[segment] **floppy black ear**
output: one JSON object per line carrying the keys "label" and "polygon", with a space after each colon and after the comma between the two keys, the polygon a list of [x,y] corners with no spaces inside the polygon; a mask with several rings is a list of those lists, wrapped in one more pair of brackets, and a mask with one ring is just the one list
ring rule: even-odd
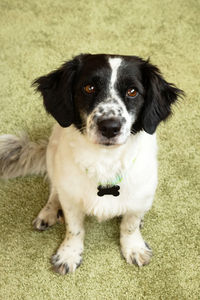
{"label": "floppy black ear", "polygon": [[142,116],[142,120],[143,128],[147,133],[152,134],[154,133],[158,125],[161,121],[166,119],[171,113],[171,105],[176,101],[178,97],[184,95],[183,91],[179,89],[173,84],[166,82],[162,76],[158,68],[149,63],[149,61],[146,61],[143,66],[142,73],[143,78],[143,82],[145,89],[145,102]]}
{"label": "floppy black ear", "polygon": [[62,127],[67,127],[71,125],[74,121],[73,88],[73,82],[77,71],[80,64],[81,56],[80,55],[62,65],[60,68],[48,74],[37,79],[33,82],[33,86],[36,86],[36,90],[40,92],[43,97],[43,101],[46,111],[52,115]]}

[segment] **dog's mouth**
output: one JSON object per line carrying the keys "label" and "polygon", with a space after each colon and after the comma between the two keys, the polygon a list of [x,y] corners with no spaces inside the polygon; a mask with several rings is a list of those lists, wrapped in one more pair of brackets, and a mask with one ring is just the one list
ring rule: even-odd
{"label": "dog's mouth", "polygon": [[119,146],[123,144],[121,143],[113,142],[109,141],[111,142],[104,142],[98,141],[100,142],[95,142],[95,144],[97,144],[108,147],[115,146]]}
{"label": "dog's mouth", "polygon": [[123,145],[126,142],[129,135],[130,134],[125,135],[123,134],[119,134],[116,136],[111,138],[107,138],[102,135],[102,134],[98,132],[94,133],[89,132],[87,135],[89,139],[92,143],[108,147],[114,146],[118,147],[117,146]]}
{"label": "dog's mouth", "polygon": [[125,143],[125,141],[121,141],[117,138],[111,139],[104,139],[101,138],[99,139],[95,142],[101,145],[108,146],[117,146],[121,145]]}

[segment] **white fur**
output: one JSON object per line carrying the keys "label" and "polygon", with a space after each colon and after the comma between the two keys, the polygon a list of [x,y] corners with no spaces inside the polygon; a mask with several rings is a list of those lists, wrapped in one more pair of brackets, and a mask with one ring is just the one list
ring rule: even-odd
{"label": "white fur", "polygon": [[120,66],[122,63],[122,59],[120,58],[109,58],[109,60],[108,60],[112,71],[111,75],[110,84],[111,97],[113,97],[113,98],[117,95],[114,86],[117,79],[118,70]]}
{"label": "white fur", "polygon": [[[47,164],[48,172],[54,187],[59,192],[66,193],[66,202],[68,198],[81,208],[86,215],[94,215],[100,220],[105,219],[124,214],[128,212],[141,213],[148,211],[151,206],[157,183],[157,170],[156,153],[157,151],[155,135],[149,135],[144,132],[139,132],[138,134],[130,136],[125,144],[118,146],[114,146],[108,147],[94,144],[72,126],[68,128],[62,128],[56,124],[51,137],[47,151]],[[120,184],[120,194],[117,198],[110,195],[106,195],[100,198],[97,194],[97,186],[101,183],[114,180],[117,174],[122,174],[123,178]]]}

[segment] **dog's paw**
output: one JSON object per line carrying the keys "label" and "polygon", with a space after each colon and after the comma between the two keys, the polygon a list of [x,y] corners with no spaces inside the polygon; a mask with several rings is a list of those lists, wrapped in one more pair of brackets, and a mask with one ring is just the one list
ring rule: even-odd
{"label": "dog's paw", "polygon": [[122,253],[128,264],[134,264],[140,267],[149,264],[150,261],[152,256],[152,251],[150,247],[149,247],[147,243],[143,243],[145,244],[141,247],[134,246],[129,248],[130,247],[124,248],[126,247],[122,247]]}
{"label": "dog's paw", "polygon": [[48,221],[44,219],[40,219],[38,216],[33,222],[34,223],[32,223],[35,229],[39,231],[43,231],[49,228],[50,225],[49,225]]}
{"label": "dog's paw", "polygon": [[56,254],[52,256],[51,261],[54,271],[62,275],[66,275],[65,274],[74,272],[81,264],[82,262],[82,257],[80,252],[76,250],[74,250],[69,247],[65,248],[67,249],[59,249]]}
{"label": "dog's paw", "polygon": [[43,208],[35,220],[33,221],[33,225],[36,230],[43,231],[47,229],[51,226],[52,226],[58,222],[61,223],[63,223],[63,214],[61,209],[60,209],[57,211],[50,209]]}

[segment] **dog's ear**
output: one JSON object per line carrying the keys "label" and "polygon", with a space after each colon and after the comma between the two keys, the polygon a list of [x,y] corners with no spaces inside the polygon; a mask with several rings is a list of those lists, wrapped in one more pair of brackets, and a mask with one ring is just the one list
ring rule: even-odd
{"label": "dog's ear", "polygon": [[142,67],[142,72],[143,82],[145,90],[145,101],[142,116],[142,126],[145,131],[150,134],[154,133],[158,125],[161,121],[166,119],[171,113],[171,105],[176,101],[179,96],[183,96],[185,93],[174,85],[165,81],[161,73],[157,67],[149,63],[147,60]]}
{"label": "dog's ear", "polygon": [[80,66],[83,55],[78,55],[73,60],[69,61],[64,64],[58,69],[48,74],[37,79],[33,82],[33,86],[35,86],[37,91],[41,92],[43,99],[44,106],[47,112],[51,114],[57,121],[62,127],[68,127],[73,123],[74,119],[73,89],[73,85],[76,74]]}

